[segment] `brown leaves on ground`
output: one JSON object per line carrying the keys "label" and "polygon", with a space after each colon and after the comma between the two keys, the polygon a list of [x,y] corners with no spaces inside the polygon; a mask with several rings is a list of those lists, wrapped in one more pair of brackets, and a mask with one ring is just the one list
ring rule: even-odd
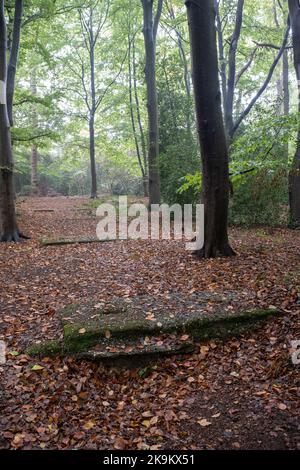
{"label": "brown leaves on ground", "polygon": [[[296,448],[300,446],[299,367],[292,364],[290,354],[291,341],[300,339],[299,254],[300,232],[276,229],[269,235],[267,230],[232,230],[232,242],[239,255],[235,258],[201,261],[185,251],[183,243],[171,241],[133,241],[99,244],[41,248],[37,239],[42,236],[94,236],[97,219],[81,210],[83,198],[44,198],[27,200],[20,206],[22,231],[33,236],[30,241],[18,245],[0,244],[0,338],[8,343],[7,363],[0,366],[0,447],[15,449],[61,449],[65,448],[104,449],[229,449],[252,448],[269,449]],[[228,309],[276,306],[283,310],[283,316],[272,320],[255,332],[223,342],[213,341],[200,345],[195,354],[162,360],[144,370],[115,370],[87,362],[70,359],[32,359],[21,353],[26,345],[61,335],[57,312],[63,306],[78,300],[94,298],[96,304],[115,296],[129,297],[147,293],[155,298],[175,292],[187,296],[200,291],[214,291],[222,295],[230,290],[238,293],[238,300],[228,303]],[[40,207],[51,208],[53,212],[41,213],[33,211]],[[155,311],[148,311],[149,320],[155,317]],[[183,335],[182,342],[189,339]]]}

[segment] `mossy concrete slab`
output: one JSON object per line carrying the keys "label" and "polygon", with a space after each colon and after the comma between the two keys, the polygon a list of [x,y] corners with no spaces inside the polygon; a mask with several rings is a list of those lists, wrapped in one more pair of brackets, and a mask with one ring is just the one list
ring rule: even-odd
{"label": "mossy concrete slab", "polygon": [[[148,296],[139,296],[133,299],[113,299],[109,302],[101,302],[89,301],[70,305],[60,312],[64,334],[64,342],[66,349],[75,352],[87,350],[100,343],[105,339],[132,339],[144,336],[153,336],[161,334],[177,334],[188,333],[192,338],[203,339],[222,337],[243,331],[258,322],[271,316],[280,313],[275,309],[240,311],[234,313],[225,309],[232,298],[229,294],[221,297],[211,293],[201,293],[191,300],[176,294],[175,298],[159,299]],[[176,304],[176,311],[172,308]]]}
{"label": "mossy concrete slab", "polygon": [[279,315],[280,311],[273,308],[265,309],[245,310],[236,308],[232,311],[232,305],[239,305],[235,294],[231,292],[220,294],[208,292],[203,292],[185,296],[180,293],[153,296],[147,295],[137,296],[133,298],[113,298],[109,302],[101,300],[97,301],[92,300],[69,305],[60,312],[63,331],[63,339],[33,346],[26,350],[29,355],[51,356],[55,355],[68,356],[96,361],[102,361],[109,365],[135,367],[162,356],[174,354],[184,354],[192,352],[194,348],[194,341],[225,337],[238,334],[257,327],[270,316]]}

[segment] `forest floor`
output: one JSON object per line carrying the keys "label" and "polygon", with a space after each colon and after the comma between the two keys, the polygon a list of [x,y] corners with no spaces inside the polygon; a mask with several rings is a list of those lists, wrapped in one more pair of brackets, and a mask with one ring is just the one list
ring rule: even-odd
{"label": "forest floor", "polygon": [[[230,230],[230,239],[238,254],[234,259],[199,260],[186,250],[183,241],[120,241],[105,243],[41,247],[40,237],[68,236],[95,237],[96,222],[95,209],[89,209],[89,199],[56,197],[52,198],[27,198],[18,204],[21,230],[33,238],[20,244],[1,244],[0,249],[0,339],[7,343],[8,358],[6,364],[0,366],[0,448],[25,449],[300,449],[300,365],[293,365],[291,358],[291,342],[300,339],[300,231],[273,229]],[[238,302],[228,306],[232,309],[276,306],[284,313],[270,320],[257,331],[235,338],[198,344],[195,354],[164,359],[144,369],[120,370],[69,358],[30,358],[23,353],[25,347],[38,341],[54,338],[61,333],[58,315],[59,309],[72,302],[85,299],[105,300],[113,296],[132,297],[147,293],[154,297],[166,297],[175,292],[188,296],[203,291],[223,293],[230,291],[238,292]]]}

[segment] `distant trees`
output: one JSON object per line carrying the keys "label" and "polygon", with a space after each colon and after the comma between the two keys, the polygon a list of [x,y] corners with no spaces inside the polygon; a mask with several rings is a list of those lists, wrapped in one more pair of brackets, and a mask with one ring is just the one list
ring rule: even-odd
{"label": "distant trees", "polygon": [[[203,179],[200,173],[200,156],[196,133],[190,53],[185,7],[181,0],[85,0],[56,1],[28,2],[23,16],[23,0],[0,3],[4,7],[7,31],[2,28],[1,131],[0,179],[1,189],[1,240],[18,240],[19,235],[14,212],[13,164],[10,133],[12,127],[13,150],[17,160],[16,187],[26,194],[37,188],[37,147],[39,156],[39,178],[43,186],[67,194],[75,194],[79,176],[81,192],[85,194],[91,189],[91,197],[96,198],[99,182],[104,190],[141,192],[141,175],[144,183],[143,194],[149,194],[150,204],[159,203],[162,195],[165,202],[196,202],[202,183],[207,206],[207,240],[204,255],[231,254],[226,229],[228,199],[227,190],[228,166],[227,146],[230,147],[230,165],[236,191],[241,181],[255,173],[282,170],[286,175],[287,163],[279,155],[288,155],[288,139],[297,127],[292,98],[289,110],[289,50],[288,41],[290,24],[286,25],[288,3],[294,42],[295,68],[298,80],[300,63],[299,0],[284,3],[236,0],[187,1],[191,37],[198,127],[203,163]],[[289,177],[291,214],[292,224],[299,224],[300,125],[298,143]],[[197,193],[190,186],[184,194],[180,191],[185,181],[191,181],[199,168]],[[26,28],[21,50],[18,76],[16,80],[21,28]],[[111,164],[115,180],[112,186],[107,183]],[[285,184],[282,202],[285,207],[287,200],[287,184]],[[223,104],[226,142],[221,125]],[[220,83],[216,82],[216,62],[219,68]],[[199,15],[200,10],[209,23],[204,25]],[[219,56],[215,60],[216,46],[211,43],[217,41]],[[277,73],[276,68],[282,58],[282,69]],[[201,37],[205,45],[205,52],[199,42]],[[260,122],[259,132],[252,131]],[[207,81],[203,91],[203,76]],[[202,27],[196,32],[198,21]],[[122,184],[125,174],[127,183]]]}
{"label": "distant trees", "polygon": [[199,139],[201,148],[203,180],[203,201],[205,208],[205,237],[203,249],[198,253],[200,257],[209,258],[219,256],[233,256],[234,252],[229,244],[227,230],[228,220],[229,186],[228,152],[221,105],[221,96],[218,73],[218,62],[216,40],[214,0],[187,0],[186,2],[188,16],[191,46],[195,100]]}
{"label": "distant trees", "polygon": [[88,111],[89,135],[89,147],[91,175],[91,198],[97,198],[97,179],[95,153],[95,119],[96,113],[100,105],[103,96],[98,94],[97,85],[97,79],[95,73],[95,54],[97,44],[100,38],[100,34],[106,22],[110,5],[110,1],[103,3],[102,0],[91,1],[89,5],[78,9],[81,28],[81,34],[83,39],[84,47],[89,56],[88,66],[86,66],[84,58],[81,54],[81,50],[77,50],[77,56],[79,63],[79,76],[81,83],[83,97]]}

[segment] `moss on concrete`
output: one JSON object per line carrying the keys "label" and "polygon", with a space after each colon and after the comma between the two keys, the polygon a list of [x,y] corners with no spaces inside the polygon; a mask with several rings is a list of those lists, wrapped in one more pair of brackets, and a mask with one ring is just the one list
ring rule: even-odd
{"label": "moss on concrete", "polygon": [[30,356],[56,356],[64,353],[64,347],[63,342],[62,342],[58,340],[52,340],[54,341],[45,342],[47,343],[36,344],[26,349],[25,353],[29,355]]}
{"label": "moss on concrete", "polygon": [[[113,347],[118,342],[125,346],[135,344],[140,340],[146,337],[155,337],[161,334],[189,334],[191,340],[204,340],[216,338],[225,338],[231,335],[238,335],[259,325],[270,317],[281,313],[275,309],[258,309],[233,313],[228,313],[225,308],[227,302],[216,305],[216,310],[208,313],[205,307],[205,303],[197,303],[195,311],[182,311],[176,315],[170,314],[167,307],[155,312],[155,319],[150,319],[139,298],[136,304],[117,299],[107,303],[101,302],[97,304],[93,301],[69,305],[60,312],[64,336],[63,341],[52,341],[48,343],[33,346],[26,351],[30,355],[71,355],[87,357],[94,347],[99,346],[104,350],[103,356],[105,356],[105,350]],[[179,349],[174,346],[173,355]],[[147,349],[146,347],[143,354],[147,355]],[[98,358],[102,355],[97,353]]]}
{"label": "moss on concrete", "polygon": [[[84,320],[85,314],[82,309],[85,307],[80,306],[80,315],[78,315],[77,307],[69,307],[68,312],[68,316],[64,315],[64,339],[67,349],[71,350],[81,351],[93,346],[104,339],[109,334],[113,338],[120,338],[124,339],[135,338],[142,336],[152,336],[164,333],[188,333],[196,339],[203,339],[217,337],[222,337],[238,333],[246,328],[249,328],[256,323],[273,315],[278,314],[278,311],[273,309],[260,309],[240,312],[235,314],[230,314],[226,312],[216,313],[203,313],[203,311],[195,312],[183,317],[178,317],[171,318],[168,313],[160,312],[156,312],[157,319],[154,321],[145,320],[145,316],[130,308],[121,312],[103,314],[103,311],[95,310],[90,310],[90,314],[91,320]],[[73,311],[73,322],[71,322],[72,316]]]}

